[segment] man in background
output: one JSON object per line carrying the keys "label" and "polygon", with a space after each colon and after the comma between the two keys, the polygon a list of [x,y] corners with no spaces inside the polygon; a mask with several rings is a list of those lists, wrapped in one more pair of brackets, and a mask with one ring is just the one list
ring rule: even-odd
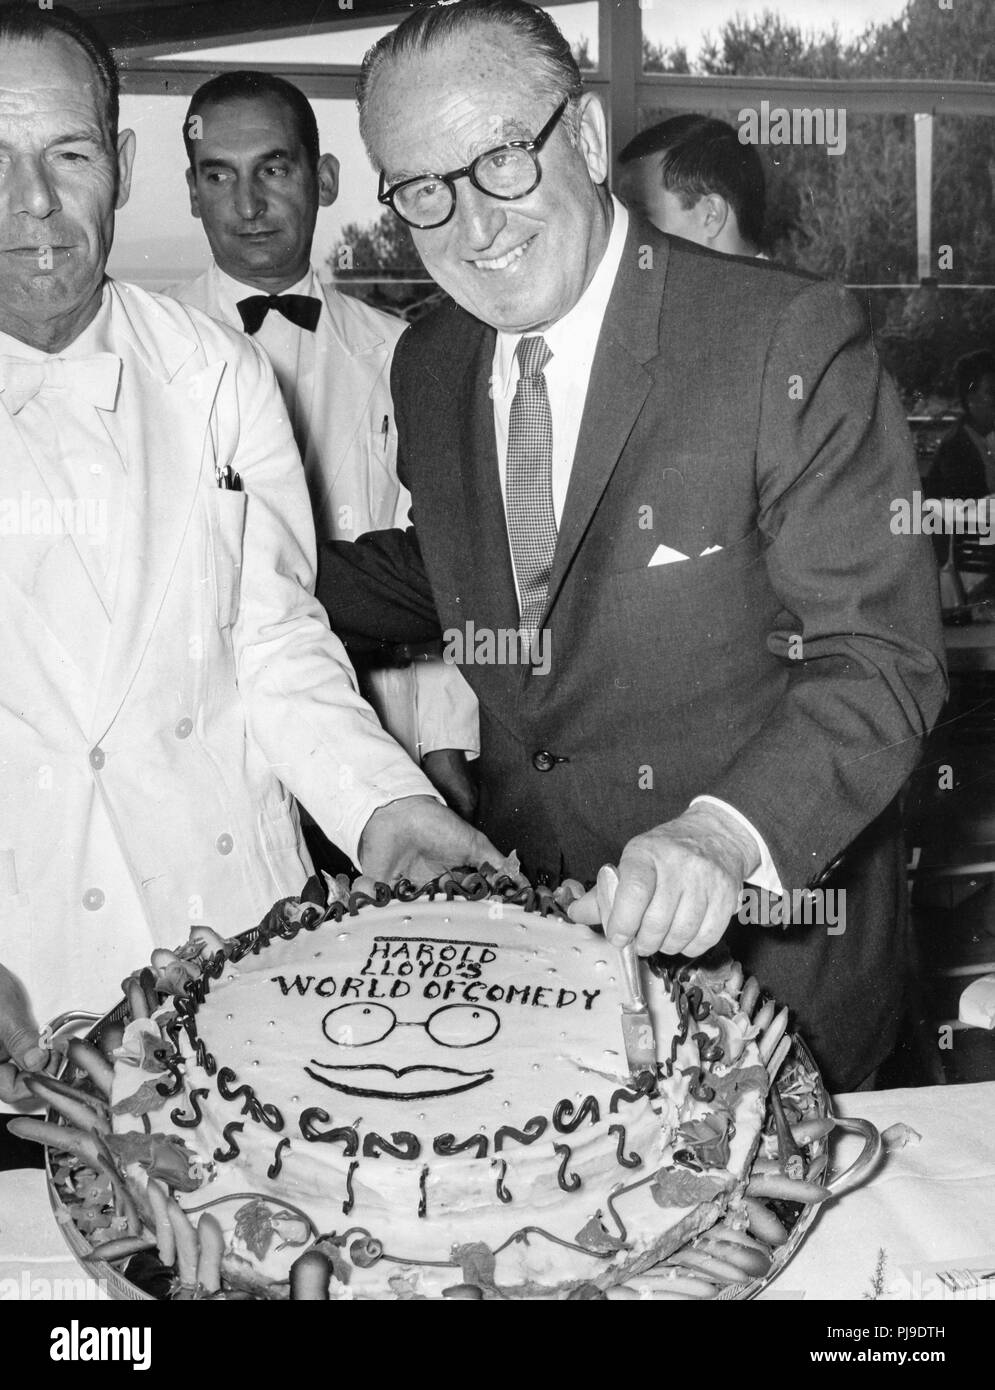
{"label": "man in background", "polygon": [[963,355],[955,364],[954,377],[963,418],[940,443],[926,483],[926,492],[928,496],[970,499],[995,494],[995,353],[982,349]]}
{"label": "man in background", "polygon": [[752,257],[761,254],[766,199],[765,174],[755,146],[741,143],[736,129],[722,120],[690,112],[670,118],[641,132],[617,155],[620,168],[619,197],[663,231],[726,254]]}
{"label": "man in background", "polygon": [[[321,151],[315,114],[305,95],[289,82],[270,74],[235,70],[202,84],[191,100],[182,130],[188,159],[187,179],[192,213],[203,225],[214,259],[206,273],[175,291],[175,297],[252,336],[274,367],[304,466],[319,543],[338,539],[353,540],[368,530],[407,525],[410,498],[396,475],[396,431],[389,384],[391,353],[406,324],[320,282],[310,260],[318,209],[332,205],[338,194],[339,160]],[[441,661],[441,643],[380,651],[359,668],[360,686],[384,725],[463,816],[471,816],[475,797],[465,754],[478,752],[476,699],[455,667]]]}

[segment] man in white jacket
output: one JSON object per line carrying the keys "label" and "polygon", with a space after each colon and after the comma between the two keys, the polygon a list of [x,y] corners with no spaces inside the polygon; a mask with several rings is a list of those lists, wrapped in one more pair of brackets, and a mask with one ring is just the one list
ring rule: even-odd
{"label": "man in white jacket", "polygon": [[300,460],[272,368],[253,342],[192,309],[105,278],[116,209],[127,201],[135,143],[132,131],[117,132],[117,76],[105,45],[70,10],[0,4],[0,527],[0,638],[5,656],[0,700],[0,1109],[25,1095],[18,1071],[44,1062],[36,1025],[71,1007],[103,1011],[115,1002],[121,980],[158,945],[175,945],[198,920],[229,934],[256,923],[276,898],[299,891],[312,867],[301,841],[295,797],[308,807],[329,837],[376,877],[422,877],[450,864],[496,855],[486,840],[438,802],[426,778],[382,728],[355,688],[353,671],[314,596],[315,535]]}
{"label": "man in white jacket", "polygon": [[[321,154],[315,112],[300,89],[272,74],[235,70],[210,79],[192,96],[184,124],[191,212],[202,222],[214,260],[204,274],[173,291],[175,297],[250,335],[266,353],[275,369],[304,465],[318,541],[353,540],[371,530],[407,525],[410,497],[396,476],[396,433],[389,383],[391,356],[405,325],[320,281],[310,261],[317,211],[337,198],[339,166],[333,154]],[[480,751],[476,699],[455,667],[443,662],[440,652],[422,652],[398,665],[381,661],[359,672],[360,686],[384,724],[461,814],[472,815],[474,795],[465,756]]]}

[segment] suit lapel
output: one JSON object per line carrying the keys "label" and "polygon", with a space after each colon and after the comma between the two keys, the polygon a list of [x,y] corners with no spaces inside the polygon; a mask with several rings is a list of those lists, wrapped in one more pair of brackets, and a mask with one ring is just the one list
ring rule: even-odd
{"label": "suit lapel", "polygon": [[622,258],[599,337],[551,571],[545,619],[551,609],[654,381],[645,364],[658,354],[661,337],[661,312],[669,253],[666,239],[631,215]]}
{"label": "suit lapel", "polygon": [[143,325],[121,313],[115,320],[116,342],[123,358],[122,395],[129,393],[126,421],[128,480],[123,539],[113,620],[94,721],[94,736],[99,739],[114,720],[138,671],[167,591],[205,467],[213,464],[208,438],[210,416],[225,364],[217,361],[206,367],[187,361],[197,350],[197,341],[163,320]]}

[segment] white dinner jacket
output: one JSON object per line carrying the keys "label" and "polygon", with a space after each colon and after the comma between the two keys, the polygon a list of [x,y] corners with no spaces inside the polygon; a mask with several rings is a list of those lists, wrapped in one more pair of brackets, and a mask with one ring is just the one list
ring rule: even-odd
{"label": "white dinner jacket", "polygon": [[[27,987],[39,1023],[70,1007],[105,1010],[117,1001],[121,978],[147,961],[151,947],[180,943],[192,922],[206,922],[227,935],[254,925],[278,897],[299,892],[310,870],[292,792],[336,842],[355,857],[360,831],[374,808],[398,797],[432,792],[426,779],[378,723],[355,689],[354,673],[314,594],[315,533],[298,455],[272,368],[252,342],[173,300],[109,281],[111,342],[123,361],[117,409],[128,441],[124,535],[112,615],[102,605],[72,535],[7,527],[0,546],[0,768],[0,959]],[[0,446],[5,492],[53,501],[5,406],[0,402]],[[216,470],[228,465],[241,476],[243,492],[219,489]],[[106,655],[94,662],[94,633]]]}
{"label": "white dinner jacket", "polygon": [[[390,366],[394,346],[407,324],[340,292],[312,272],[314,292],[323,294],[325,310],[317,323],[312,380],[301,380],[297,387],[306,412],[306,439],[298,436],[319,540],[354,540],[367,531],[407,526],[411,496],[399,484],[396,471],[397,436],[390,390]],[[363,689],[389,731],[415,759],[435,748],[461,748],[475,753],[480,749],[476,698],[456,668],[436,659],[420,660],[407,667],[375,670],[363,676]],[[220,292],[221,280],[214,262],[200,277],[171,291],[182,302],[198,308],[241,332],[242,324]],[[245,294],[257,293],[247,284]]]}

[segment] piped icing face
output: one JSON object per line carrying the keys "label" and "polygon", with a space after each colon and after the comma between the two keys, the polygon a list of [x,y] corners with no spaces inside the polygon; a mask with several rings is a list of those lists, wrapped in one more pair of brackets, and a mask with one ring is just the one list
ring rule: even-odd
{"label": "piped icing face", "polygon": [[[274,943],[262,957],[246,959],[217,982],[197,1015],[198,1032],[218,1058],[261,1095],[292,1111],[319,1106],[363,1133],[413,1132],[424,1145],[445,1134],[494,1136],[500,1128],[552,1110],[563,1099],[582,1101],[589,1092],[604,1093],[627,1083],[613,951],[590,931],[528,921],[530,915],[501,903],[461,904],[453,911],[420,901],[403,910],[364,912],[314,936]],[[670,1037],[676,1016],[660,1021]]]}
{"label": "piped icing face", "polygon": [[[349,1267],[349,1294],[384,1296],[400,1277],[426,1290],[460,1282],[460,1251],[480,1247],[495,1255],[498,1287],[525,1297],[552,1293],[576,1281],[608,1279],[714,1217],[752,1152],[764,1106],[759,1080],[739,1095],[721,1078],[759,1063],[746,1022],[722,993],[645,974],[660,1063],[657,1092],[648,1097],[628,1076],[622,1035],[617,955],[599,934],[495,900],[473,902],[436,900],[368,907],[225,963],[196,1008],[184,999],[166,1031],[183,1061],[172,1068],[176,1091],[150,1118],[153,1129],[181,1136],[210,1174],[207,1186],[180,1201],[199,1210],[207,1200],[227,1233],[229,1273],[249,1284],[285,1280],[299,1247],[247,1236],[246,1193],[272,1215],[284,1204],[305,1214],[313,1235],[359,1230],[387,1252],[371,1266]],[[688,1141],[687,1123],[719,1111],[717,1139],[703,1160]],[[128,1102],[150,1073],[122,1064],[115,1075],[115,1102]],[[676,1166],[682,1182],[657,1192],[659,1173]],[[139,1127],[138,1117],[120,1116],[121,1127]],[[720,1106],[707,1079],[720,1080]]]}

